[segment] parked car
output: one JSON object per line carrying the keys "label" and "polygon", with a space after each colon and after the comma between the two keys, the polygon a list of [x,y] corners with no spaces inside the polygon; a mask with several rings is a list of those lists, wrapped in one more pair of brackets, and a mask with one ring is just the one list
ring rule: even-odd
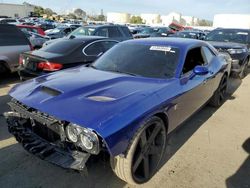
{"label": "parked car", "polygon": [[175,37],[186,38],[190,38],[195,39],[204,40],[206,35],[205,33],[201,31],[191,30],[183,30],[185,31],[181,31],[174,33],[176,34],[171,34],[170,37]]}
{"label": "parked car", "polygon": [[151,38],[125,41],[114,46],[90,66],[82,66],[39,77],[33,80],[14,86],[9,93],[12,99],[9,104],[12,110],[4,114],[7,119],[9,130],[24,147],[28,151],[45,160],[63,167],[78,170],[83,170],[90,156],[98,155],[102,151],[110,154],[112,169],[118,177],[130,184],[141,184],[147,182],[156,172],[165,152],[168,134],[192,115],[208,102],[216,107],[221,105],[224,99],[227,87],[228,77],[228,64],[212,46],[203,41],[187,39],[167,38]]}
{"label": "parked car", "polygon": [[68,68],[91,63],[94,61],[105,52],[112,47],[118,43],[118,41],[113,40],[102,37],[93,36],[93,37],[66,38],[65,38],[43,48],[35,51],[22,53],[20,56],[20,62],[19,73],[21,80],[25,80],[31,78],[37,77],[37,76]]}
{"label": "parked car", "polygon": [[170,28],[166,27],[159,27],[155,28],[156,32],[153,33],[149,36],[152,37],[168,37],[170,35],[174,34],[174,33]]}
{"label": "parked car", "polygon": [[50,40],[50,37],[37,34],[38,33],[28,32],[24,30],[23,32],[24,32],[26,36],[29,40],[33,48],[34,49],[36,50],[41,48],[46,41]]}
{"label": "parked car", "polygon": [[39,23],[36,25],[45,31],[50,29],[54,29],[56,27],[52,24],[48,23]]}
{"label": "parked car", "polygon": [[6,24],[0,24],[0,71],[1,75],[4,72],[8,71],[13,72],[17,71],[19,58],[20,53],[32,50],[32,47],[29,41],[23,32],[14,25]]}
{"label": "parked car", "polygon": [[230,54],[232,59],[233,59],[232,64],[232,70],[231,68],[232,74],[241,77],[239,78],[243,78],[247,75],[247,71],[250,59],[250,30],[248,29],[229,29],[219,28],[210,32],[207,36],[205,40],[209,41],[218,51],[222,52],[226,52]]}
{"label": "parked car", "polygon": [[[87,26],[81,27],[75,30],[67,36],[67,38],[87,36],[98,36],[107,37],[114,40],[121,41],[132,39],[133,37],[129,30],[126,26],[116,25],[90,25],[92,26]],[[44,43],[44,47],[45,46],[54,42],[61,39],[56,39],[54,40],[48,41]]]}
{"label": "parked car", "polygon": [[0,24],[11,24],[15,25],[20,24],[19,20],[18,19],[8,18],[4,18],[0,20]]}
{"label": "parked car", "polygon": [[55,39],[64,37],[68,35],[70,33],[75,29],[77,28],[74,28],[62,26],[63,27],[57,27],[57,28],[45,31],[46,35],[50,37],[51,39]]}
{"label": "parked car", "polygon": [[136,39],[143,38],[147,38],[151,36],[153,33],[157,32],[157,30],[151,27],[146,27],[142,29],[141,32],[138,33],[132,36]]}
{"label": "parked car", "polygon": [[31,32],[36,33],[40,35],[41,35],[45,36],[45,32],[40,27],[28,25],[17,25],[17,27],[21,29],[23,31]]}
{"label": "parked car", "polygon": [[142,27],[130,27],[129,29],[133,36],[134,35],[139,33],[144,29]]}

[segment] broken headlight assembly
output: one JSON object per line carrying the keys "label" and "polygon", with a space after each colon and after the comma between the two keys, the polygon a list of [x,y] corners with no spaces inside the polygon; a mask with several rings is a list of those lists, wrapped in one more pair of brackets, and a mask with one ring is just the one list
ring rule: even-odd
{"label": "broken headlight assembly", "polygon": [[65,128],[65,132],[68,140],[69,141],[75,144],[75,145],[92,154],[98,154],[100,150],[99,147],[99,140],[97,134],[92,131],[92,130],[78,126],[78,125],[69,123]]}

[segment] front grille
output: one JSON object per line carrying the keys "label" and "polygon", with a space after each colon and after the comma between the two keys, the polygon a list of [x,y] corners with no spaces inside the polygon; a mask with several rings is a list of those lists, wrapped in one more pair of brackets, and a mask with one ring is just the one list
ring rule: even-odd
{"label": "front grille", "polygon": [[65,136],[64,132],[63,125],[60,121],[55,118],[44,113],[38,111],[32,108],[26,106],[19,102],[14,99],[13,98],[9,104],[9,105],[13,111],[20,113],[21,117],[25,119],[26,119],[27,123],[25,123],[25,127],[29,129],[36,134],[42,138],[50,142],[55,142],[61,139],[62,140]]}

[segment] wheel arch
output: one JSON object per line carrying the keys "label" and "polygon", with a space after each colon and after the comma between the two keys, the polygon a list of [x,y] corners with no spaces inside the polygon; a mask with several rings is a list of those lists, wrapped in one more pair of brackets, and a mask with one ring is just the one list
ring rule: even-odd
{"label": "wheel arch", "polygon": [[6,70],[9,71],[10,71],[10,68],[8,64],[5,60],[1,59],[0,60],[0,66],[2,66],[3,65]]}
{"label": "wheel arch", "polygon": [[169,127],[169,119],[167,114],[163,112],[159,112],[153,115],[154,116],[158,117],[163,120],[166,130],[166,133],[168,133]]}
{"label": "wheel arch", "polygon": [[169,126],[169,119],[167,114],[163,111],[158,111],[154,113],[152,113],[149,115],[141,119],[142,120],[138,122],[138,126],[136,126],[136,128],[133,132],[134,134],[130,137],[129,142],[126,148],[121,154],[125,156],[127,155],[127,153],[131,146],[133,139],[134,141],[135,136],[140,129],[141,129],[142,125],[146,122],[151,118],[153,117],[157,117],[161,119],[164,123],[166,130],[166,134],[168,134]]}

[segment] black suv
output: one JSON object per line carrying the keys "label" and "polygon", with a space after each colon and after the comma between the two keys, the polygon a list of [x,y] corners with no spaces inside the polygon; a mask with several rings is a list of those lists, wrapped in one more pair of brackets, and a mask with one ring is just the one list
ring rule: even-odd
{"label": "black suv", "polygon": [[232,59],[232,67],[231,72],[235,75],[240,76],[238,77],[243,78],[246,76],[249,63],[250,59],[250,30],[248,29],[232,29],[218,28],[212,31],[207,35],[205,40],[209,41],[217,50],[221,52],[225,52],[229,53]]}
{"label": "black suv", "polygon": [[[121,41],[130,40],[128,39],[133,39],[133,37],[127,26],[115,25],[88,25],[90,26],[86,26],[80,27],[72,32],[66,37],[70,38],[86,36],[100,36],[115,40],[120,42]],[[59,40],[61,39],[57,39],[55,40],[51,40],[46,42],[44,45],[45,46],[54,42],[55,41]]]}

